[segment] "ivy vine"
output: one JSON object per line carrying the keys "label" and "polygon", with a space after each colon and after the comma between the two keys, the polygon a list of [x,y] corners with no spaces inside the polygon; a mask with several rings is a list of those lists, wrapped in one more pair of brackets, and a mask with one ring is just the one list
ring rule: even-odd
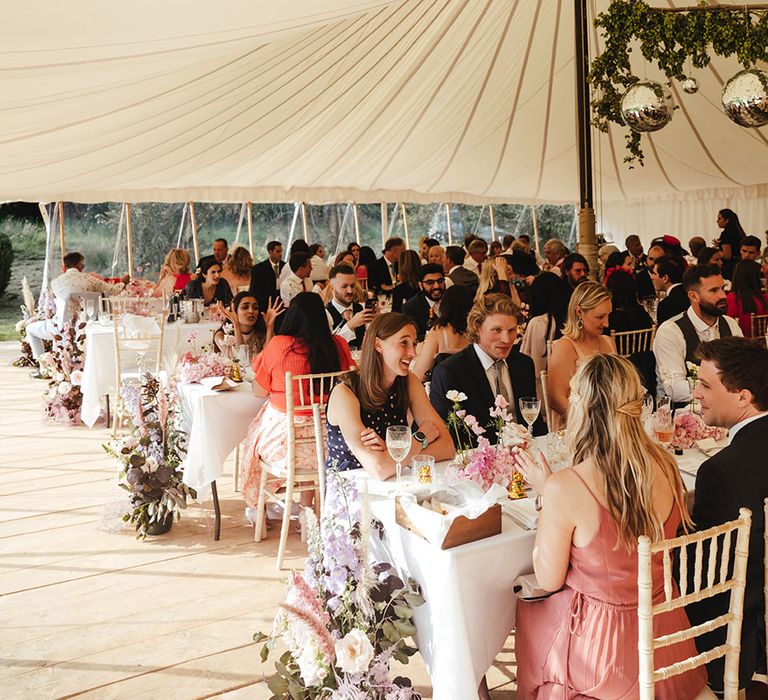
{"label": "ivy vine", "polygon": [[[768,11],[741,7],[710,6],[701,1],[699,9],[682,12],[669,12],[649,7],[643,0],[614,0],[606,11],[599,14],[594,23],[601,32],[605,47],[603,52],[592,61],[588,78],[593,89],[592,110],[592,124],[605,133],[612,122],[625,127],[620,104],[625,91],[640,79],[632,73],[630,58],[633,44],[637,46],[646,61],[657,65],[669,80],[683,80],[689,76],[686,71],[690,65],[701,70],[710,63],[710,53],[724,57],[736,56],[745,69],[760,61],[768,61]],[[640,133],[628,129],[625,136],[628,153],[623,161],[643,163]]]}

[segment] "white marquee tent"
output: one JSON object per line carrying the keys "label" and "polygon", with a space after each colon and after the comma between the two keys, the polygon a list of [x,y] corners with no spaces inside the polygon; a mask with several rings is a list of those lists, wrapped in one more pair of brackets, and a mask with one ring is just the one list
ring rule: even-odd
{"label": "white marquee tent", "polygon": [[[574,202],[578,199],[573,0],[271,0],[231,0],[217,3],[135,0],[131,3],[44,0],[7,6],[0,29],[0,201],[311,201],[500,203],[505,202]],[[728,206],[738,211],[747,230],[758,234],[768,226],[768,130],[743,129],[729,122],[718,104],[723,82],[740,68],[736,62],[718,60],[695,74],[702,89],[691,96],[672,86],[678,109],[670,126],[643,140],[646,166],[627,169],[622,131],[592,136],[598,229],[621,238],[626,232],[716,235],[715,210]],[[636,53],[636,74],[650,78],[659,77]],[[609,0],[587,0],[591,19]],[[659,6],[681,5],[680,0],[653,0]],[[599,49],[593,28],[590,54]]]}

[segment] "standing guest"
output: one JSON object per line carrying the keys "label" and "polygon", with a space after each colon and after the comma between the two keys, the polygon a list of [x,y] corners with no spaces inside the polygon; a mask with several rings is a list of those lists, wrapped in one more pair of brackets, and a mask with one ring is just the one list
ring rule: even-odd
{"label": "standing guest", "polygon": [[268,258],[253,267],[251,274],[250,291],[257,299],[260,309],[267,308],[271,300],[278,296],[278,280],[285,265],[282,259],[283,247],[279,241],[274,240],[267,243]]}
{"label": "standing guest", "polygon": [[289,260],[290,273],[280,285],[280,296],[285,306],[289,307],[293,298],[300,293],[311,291],[311,285],[310,278],[312,269],[311,256],[308,252],[298,252],[293,254]]}
{"label": "standing guest", "polygon": [[534,279],[530,288],[530,316],[520,348],[520,352],[532,358],[534,364],[537,392],[537,396],[542,400],[541,371],[548,369],[547,358],[547,341],[553,341],[560,337],[566,319],[567,301],[562,293],[562,280],[552,272],[543,272]]}
{"label": "standing guest", "polygon": [[636,283],[632,275],[622,268],[615,268],[608,271],[605,285],[612,298],[612,310],[609,316],[609,330],[619,332],[635,331],[652,328],[653,320],[640,304],[638,299]]}
{"label": "standing guest", "polygon": [[544,267],[544,271],[550,271],[562,277],[562,268],[565,258],[569,251],[563,243],[558,239],[548,239],[544,246],[544,255],[546,261]]}
{"label": "standing guest", "polygon": [[[290,247],[288,256],[287,256],[289,263],[292,256],[296,253],[306,253],[311,256],[309,252],[309,246],[305,240],[301,239],[298,239],[293,241]],[[282,284],[291,273],[290,264],[287,264],[282,270],[277,283],[278,291]]]}
{"label": "standing guest", "polygon": [[412,250],[403,250],[400,254],[398,262],[398,271],[397,275],[398,283],[392,290],[392,311],[397,312],[401,312],[403,304],[419,292],[419,273],[422,267],[422,261],[417,253]]}
{"label": "standing guest", "polygon": [[464,236],[463,247],[467,255],[468,253],[470,244],[475,240],[482,240],[476,234],[471,233]]}
{"label": "standing guest", "polygon": [[221,277],[229,284],[231,292],[235,294],[250,287],[253,264],[253,260],[248,250],[244,247],[238,245],[233,249],[233,253],[224,264]]}
{"label": "standing guest", "polygon": [[233,298],[229,285],[226,280],[221,277],[222,266],[214,257],[209,257],[202,260],[199,266],[201,274],[195,279],[190,281],[185,288],[185,294],[188,299],[203,299],[205,307],[214,303],[219,302],[225,306],[229,306]]}
{"label": "standing guest", "polygon": [[722,251],[716,248],[710,247],[706,247],[701,250],[697,259],[697,265],[716,265],[722,272],[724,264]]}
{"label": "standing guest", "polygon": [[654,238],[651,242],[651,247],[661,247],[663,254],[683,257],[688,253],[682,247],[680,240],[676,237],[671,235],[662,235],[664,236]]}
{"label": "standing guest", "polygon": [[445,290],[445,279],[443,270],[439,265],[428,264],[420,266],[418,273],[418,284],[420,292],[403,305],[402,312],[411,318],[417,330],[417,339],[420,343],[434,323],[437,311],[436,306],[440,301]]}
{"label": "standing guest", "polygon": [[432,247],[439,245],[439,241],[437,239],[430,237],[423,237],[420,242],[419,251],[420,249],[420,260],[421,264],[426,264],[429,260],[429,252]]}
{"label": "standing guest", "polygon": [[761,247],[759,237],[750,235],[745,237],[742,241],[740,249],[740,259],[745,260],[758,261],[760,257]]}
{"label": "standing guest", "polygon": [[569,385],[579,365],[594,354],[603,353],[615,353],[615,348],[611,339],[603,334],[608,327],[608,321],[612,308],[610,292],[597,282],[585,281],[574,290],[568,305],[566,323],[563,329],[563,337],[553,343],[551,356],[549,360],[547,384],[550,406],[554,425],[549,429],[556,429],[567,421]]}
{"label": "standing guest", "polygon": [[395,461],[389,456],[386,446],[386,431],[389,426],[415,424],[411,448],[403,463],[407,463],[417,455],[432,455],[436,461],[453,458],[455,451],[446,426],[431,406],[420,382],[409,370],[409,365],[415,354],[416,331],[410,319],[403,314],[387,313],[377,317],[369,328],[364,341],[358,370],[349,374],[332,390],[327,409],[327,433],[328,455],[326,466],[343,471],[362,468],[377,479],[386,480],[395,474]]}
{"label": "standing guest", "polygon": [[[726,279],[730,279],[734,264],[740,257],[740,250],[742,242],[746,235],[735,212],[729,209],[723,209],[718,212],[716,220],[718,227],[722,229],[720,236],[716,242],[722,254],[724,275]],[[699,264],[707,264],[700,261]]]}
{"label": "standing guest", "polygon": [[589,272],[589,265],[586,259],[580,253],[570,253],[562,260],[561,270],[563,281],[563,289],[567,299],[573,294],[573,290],[580,284],[588,280]]}
{"label": "standing guest", "polygon": [[191,279],[190,268],[190,255],[186,250],[179,248],[174,248],[169,251],[164,260],[158,281],[153,290],[153,296],[158,297],[165,295],[169,296],[175,292],[182,292]]}
{"label": "standing guest", "polygon": [[529,253],[531,250],[531,245],[530,236],[527,234],[520,234],[517,239],[517,243],[518,241]]}
{"label": "standing guest", "polygon": [[341,263],[330,270],[330,287],[332,295],[330,301],[326,304],[326,308],[332,319],[332,333],[344,338],[351,349],[361,349],[366,330],[366,325],[373,321],[377,311],[372,308],[365,308],[360,304],[355,302],[356,289],[357,285],[353,267]]}
{"label": "standing guest", "polygon": [[378,293],[391,293],[397,281],[397,262],[401,253],[405,248],[404,241],[400,238],[391,238],[386,241],[382,255],[368,271],[368,287]]}
{"label": "standing guest", "polygon": [[515,241],[515,236],[511,234],[504,234],[502,241],[502,253],[511,253],[512,249],[512,246]]}
{"label": "standing guest", "polygon": [[[535,395],[536,390],[533,361],[526,355],[512,351],[517,335],[517,329],[521,318],[519,309],[507,295],[489,294],[477,300],[470,311],[467,323],[470,346],[443,361],[433,370],[430,388],[430,401],[444,421],[454,406],[445,394],[452,389],[462,392],[468,397],[462,404],[462,409],[476,418],[479,424],[484,427],[490,423],[490,410],[494,405],[497,396],[501,396],[509,403],[518,423],[525,424],[519,409],[519,398]],[[540,435],[546,432],[541,414],[533,425],[533,435]],[[497,437],[493,426],[487,428],[486,437],[493,442]]]}
{"label": "standing guest", "polygon": [[649,269],[653,269],[656,260],[667,255],[668,255],[664,248],[658,245],[652,245],[649,249],[646,259],[647,265]]}
{"label": "standing guest", "polygon": [[448,279],[452,284],[466,286],[474,298],[479,285],[479,278],[477,274],[464,267],[465,254],[464,249],[458,246],[448,246],[446,249],[446,257],[443,267]]}
{"label": "standing guest", "polygon": [[356,276],[361,285],[366,291],[374,289],[370,283],[370,271],[376,267],[377,261],[373,249],[368,246],[362,246],[359,250],[359,255],[356,270]]}
{"label": "standing guest", "polygon": [[482,272],[483,266],[488,257],[488,244],[482,239],[477,237],[469,243],[468,252],[468,256],[465,260],[464,267],[479,276]]}
{"label": "standing guest", "polygon": [[[536,602],[517,602],[516,641],[519,698],[639,698],[637,539],[645,535],[654,542],[675,536],[680,526],[690,527],[685,490],[674,457],[647,436],[641,420],[644,390],[631,363],[622,357],[597,353],[583,362],[572,379],[566,439],[574,466],[553,474],[543,456],[535,458],[523,451],[518,460],[527,480],[542,497],[532,563],[539,586],[554,594]],[[706,685],[705,673],[699,668],[654,684],[655,697],[664,700],[694,698]],[[654,616],[654,638],[690,628],[684,610],[677,609]],[[656,666],[667,666],[697,653],[693,642],[688,640],[655,650]],[[653,557],[654,604],[664,602],[662,558]]]}
{"label": "standing guest", "polygon": [[752,337],[751,314],[768,315],[768,296],[762,290],[761,265],[752,259],[743,259],[736,264],[733,270],[732,289],[727,295],[727,316],[736,319],[745,337]]}
{"label": "standing guest", "polygon": [[212,248],[212,254],[200,258],[197,265],[197,271],[202,270],[203,263],[207,263],[214,261],[218,262],[222,269],[229,256],[228,249],[229,251],[227,239],[222,238],[218,238],[214,240]]}
{"label": "standing guest", "polygon": [[[748,699],[753,673],[766,674],[764,537],[765,529],[764,501],[768,494],[768,469],[758,468],[768,448],[768,351],[755,341],[730,338],[701,343],[698,352],[701,363],[698,382],[694,394],[700,402],[703,418],[707,425],[729,429],[729,445],[699,466],[696,476],[692,515],[698,529],[703,530],[737,518],[741,507],[749,508],[752,513],[739,661],[739,688],[747,688]],[[693,625],[727,613],[729,597],[721,595],[687,607],[686,611]],[[707,665],[710,686],[717,692],[723,689],[724,660],[720,658]],[[725,627],[696,639],[700,653],[725,642]]]}
{"label": "standing guest", "polygon": [[490,242],[488,253],[489,257],[494,257],[498,256],[502,254],[502,245],[500,241],[494,240]]}
{"label": "standing guest", "polygon": [[419,350],[419,354],[413,369],[413,373],[420,381],[424,382],[435,366],[452,355],[464,349],[469,344],[466,335],[468,315],[473,303],[473,299],[467,288],[460,285],[454,285],[444,293],[440,303],[437,318],[432,329],[427,332],[425,339]]}
{"label": "standing guest", "polygon": [[664,292],[666,296],[658,302],[657,311],[657,326],[671,318],[686,311],[691,304],[685,289],[682,284],[684,272],[684,259],[671,256],[663,256],[655,260],[651,277],[656,292]]}
{"label": "standing guest", "polygon": [[[243,497],[251,510],[257,507],[261,471],[259,463],[263,461],[277,467],[284,467],[287,455],[286,432],[286,371],[294,375],[324,373],[348,370],[353,364],[346,341],[338,336],[332,336],[326,320],[326,312],[318,295],[310,293],[300,293],[294,298],[291,306],[286,312],[278,334],[273,337],[253,363],[254,372],[253,393],[258,398],[268,398],[250,424],[243,448]],[[295,466],[297,470],[316,469],[317,460],[313,440],[311,444],[296,444]],[[307,438],[313,435],[312,418],[296,414],[294,418],[297,439]]]}
{"label": "standing guest", "polygon": [[231,358],[235,357],[238,350],[243,345],[247,346],[250,357],[255,358],[262,350],[272,337],[274,333],[275,320],[283,311],[282,301],[277,300],[268,307],[265,313],[260,312],[257,299],[248,291],[239,292],[234,298],[230,309],[219,304],[219,311],[227,320],[213,336],[213,345],[216,350]]}
{"label": "standing guest", "polygon": [[643,251],[643,246],[639,236],[632,234],[625,239],[625,245],[628,252],[633,258],[634,262],[633,269],[635,269],[646,264],[646,257]]}
{"label": "standing guest", "polygon": [[354,257],[354,268],[360,263],[360,256],[361,246],[357,242],[353,241],[348,244],[347,248],[347,252],[351,252]]}
{"label": "standing guest", "polygon": [[689,248],[690,254],[695,261],[702,249],[706,247],[706,242],[704,238],[699,236],[693,236],[689,241]]}
{"label": "standing guest", "polygon": [[445,250],[441,245],[436,245],[429,248],[427,262],[434,264],[438,264],[443,266],[445,258]]}
{"label": "standing guest", "polygon": [[653,348],[656,359],[659,393],[668,397],[679,406],[689,403],[691,398],[686,362],[698,362],[697,351],[700,343],[726,337],[743,335],[738,323],[727,315],[727,298],[724,289],[724,282],[720,269],[713,264],[690,267],[684,274],[683,283],[691,305],[687,311],[671,318],[660,325],[655,336]]}
{"label": "standing guest", "polygon": [[312,282],[328,281],[329,268],[324,259],[325,253],[324,247],[318,243],[314,243],[308,247],[311,256],[312,270],[310,277]]}

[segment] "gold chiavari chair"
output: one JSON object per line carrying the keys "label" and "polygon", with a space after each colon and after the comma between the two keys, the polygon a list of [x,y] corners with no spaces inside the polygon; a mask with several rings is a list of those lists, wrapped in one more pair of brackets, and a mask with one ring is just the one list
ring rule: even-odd
{"label": "gold chiavari chair", "polygon": [[611,330],[610,335],[616,347],[617,354],[624,357],[627,357],[639,352],[652,351],[656,328],[655,324],[649,328],[633,331],[618,332]]}
{"label": "gold chiavari chair", "polygon": [[752,338],[759,340],[765,345],[766,340],[766,333],[768,333],[768,314],[760,314],[750,313],[750,322]]}

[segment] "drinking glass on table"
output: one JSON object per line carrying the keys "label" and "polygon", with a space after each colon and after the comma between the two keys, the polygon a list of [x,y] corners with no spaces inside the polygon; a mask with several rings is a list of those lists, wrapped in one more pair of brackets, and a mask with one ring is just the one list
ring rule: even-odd
{"label": "drinking glass on table", "polygon": [[406,457],[410,451],[412,439],[411,432],[409,426],[389,426],[386,431],[386,445],[389,454],[396,463],[396,482],[401,484],[402,476],[402,462]]}
{"label": "drinking glass on table", "polygon": [[519,399],[519,407],[523,418],[527,424],[529,432],[532,432],[532,426],[539,414],[540,410],[540,400],[535,397],[523,397]]}
{"label": "drinking glass on table", "polygon": [[667,405],[663,407],[659,407],[657,411],[653,416],[652,422],[654,434],[661,445],[669,445],[674,435],[674,425],[671,408],[667,401]]}

